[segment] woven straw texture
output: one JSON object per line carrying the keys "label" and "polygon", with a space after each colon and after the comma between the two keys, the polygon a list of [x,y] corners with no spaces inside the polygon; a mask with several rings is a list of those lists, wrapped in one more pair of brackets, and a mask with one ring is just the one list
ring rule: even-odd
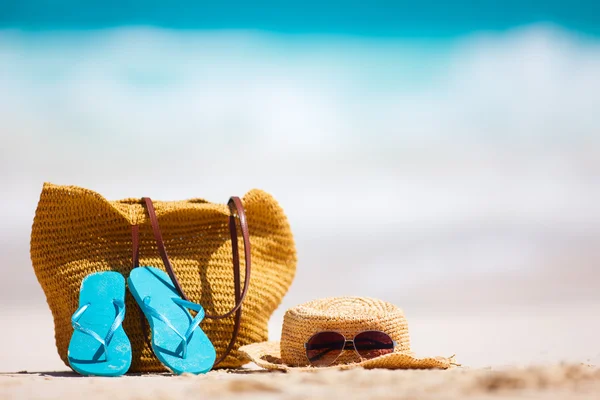
{"label": "woven straw texture", "polygon": [[[67,366],[67,350],[72,331],[70,318],[77,308],[80,285],[84,277],[91,273],[101,271],[117,271],[127,277],[132,267],[132,225],[138,225],[140,232],[140,264],[164,268],[157,249],[147,213],[141,199],[128,199],[109,202],[96,192],[72,186],[59,186],[46,183],[43,188],[33,224],[31,238],[31,259],[37,277],[44,291],[54,319],[56,345],[60,356]],[[228,226],[229,208],[223,204],[213,204],[201,199],[192,199],[184,201],[161,202],[153,201],[170,260],[183,289],[192,301],[200,303],[208,314],[223,314],[234,307],[234,291],[231,241]],[[235,349],[218,367],[240,367],[247,359],[237,350],[239,346],[266,340],[268,320],[283,298],[295,276],[296,262],[295,245],[287,218],[278,204],[268,193],[253,189],[242,198],[250,231],[252,270],[249,292],[244,302],[240,329]],[[131,341],[133,356],[130,372],[151,372],[165,371],[164,366],[156,359],[151,348],[149,328],[129,291],[126,298],[126,318],[123,326]],[[224,352],[232,337],[233,317],[217,320],[205,319],[200,326],[210,338],[219,354]],[[245,278],[243,250],[240,255],[242,282]],[[240,235],[238,246],[243,249],[243,242]]]}
{"label": "woven straw texture", "polygon": [[321,331],[336,331],[342,333],[348,340],[364,330],[377,330],[387,333],[397,344],[394,353],[363,361],[354,351],[344,351],[333,366],[327,368],[347,369],[359,366],[366,368],[408,369],[447,368],[454,363],[452,358],[437,357],[433,358],[417,358],[411,353],[408,325],[402,310],[390,303],[371,298],[361,297],[337,297],[314,300],[286,311],[284,318],[281,341],[257,343],[245,346],[240,349],[259,366],[269,369],[319,370],[324,368],[316,368],[309,365],[304,345],[311,336]]}

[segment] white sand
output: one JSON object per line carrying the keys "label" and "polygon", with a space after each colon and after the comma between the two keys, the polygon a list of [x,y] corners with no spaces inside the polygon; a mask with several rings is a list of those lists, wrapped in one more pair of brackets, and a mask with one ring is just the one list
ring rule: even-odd
{"label": "white sand", "polygon": [[[472,368],[514,366],[568,362],[600,365],[600,305],[565,305],[549,308],[494,309],[486,313],[412,317],[407,310],[412,348],[419,355],[455,355],[459,363]],[[0,311],[0,317],[3,327],[0,331],[0,372],[39,371],[68,371],[58,356],[54,342],[53,321],[49,310],[11,309]],[[270,325],[270,338],[277,339],[282,323],[275,317]]]}
{"label": "white sand", "polygon": [[513,398],[542,399],[587,399],[596,398],[600,392],[600,370],[595,367],[572,366],[552,366],[494,371],[479,369],[472,370],[459,368],[448,371],[398,371],[357,369],[343,372],[327,371],[312,373],[267,373],[260,371],[250,371],[231,373],[224,371],[215,371],[203,376],[184,376],[178,377],[162,375],[129,376],[118,378],[85,378],[72,374],[0,375],[0,398],[75,399],[141,399],[145,398],[162,399],[208,398],[229,399],[336,399],[431,399],[488,398],[500,399]]}
{"label": "white sand", "polygon": [[[439,398],[455,399],[469,397],[479,398],[492,396],[496,399],[512,398],[543,399],[589,399],[600,394],[600,370],[586,364],[600,364],[600,349],[596,341],[600,334],[600,307],[582,306],[532,310],[493,312],[482,314],[409,319],[413,349],[420,355],[456,355],[463,367],[445,371],[370,371],[359,369],[345,372],[325,371],[314,373],[271,373],[251,368],[232,373],[214,371],[205,376],[176,377],[165,374],[158,374],[112,378],[83,378],[69,371],[59,358],[54,347],[50,312],[11,309],[0,314],[4,327],[0,332],[0,386],[0,399],[26,398],[55,399],[85,398],[89,400],[105,398],[118,399],[154,398],[158,399],[207,398],[281,399],[318,398],[418,399]],[[560,361],[571,362],[560,365]]]}

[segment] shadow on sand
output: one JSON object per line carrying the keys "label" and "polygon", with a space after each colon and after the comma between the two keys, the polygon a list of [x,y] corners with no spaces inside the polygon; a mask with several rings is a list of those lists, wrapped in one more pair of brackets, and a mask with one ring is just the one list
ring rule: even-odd
{"label": "shadow on sand", "polygon": [[[73,371],[18,371],[16,372],[1,372],[0,376],[36,376],[43,377],[66,378],[87,378]],[[241,368],[237,369],[232,369],[214,370],[210,372],[246,375],[280,372],[286,373],[282,371],[271,371],[264,369],[252,369]],[[127,373],[121,377],[153,377],[162,376],[166,377],[178,375],[167,372],[162,373]]]}

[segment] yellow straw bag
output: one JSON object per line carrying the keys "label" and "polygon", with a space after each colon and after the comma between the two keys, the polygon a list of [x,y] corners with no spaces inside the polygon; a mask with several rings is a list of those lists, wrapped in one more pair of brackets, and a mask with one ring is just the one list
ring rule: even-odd
{"label": "yellow straw bag", "polygon": [[[269,194],[259,190],[251,190],[241,200],[232,197],[227,205],[209,203],[202,199],[162,202],[146,198],[108,201],[95,192],[74,186],[61,186],[45,183],[33,222],[31,238],[31,258],[35,273],[44,291],[54,319],[56,344],[60,357],[68,366],[67,349],[72,334],[71,317],[78,307],[79,288],[84,277],[95,272],[113,270],[127,276],[136,265],[161,267],[168,272],[183,297],[202,305],[208,314],[201,326],[216,347],[219,367],[239,367],[247,360],[237,349],[244,345],[267,340],[267,322],[292,283],[296,267],[296,251],[290,227],[283,210]],[[133,356],[130,372],[165,371],[164,367],[155,357],[151,348],[149,326],[130,293],[125,299],[127,310],[124,328],[131,341]]]}

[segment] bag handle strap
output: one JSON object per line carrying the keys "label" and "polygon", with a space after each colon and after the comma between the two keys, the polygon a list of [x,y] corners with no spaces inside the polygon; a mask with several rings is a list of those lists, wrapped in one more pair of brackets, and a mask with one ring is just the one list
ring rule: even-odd
{"label": "bag handle strap", "polygon": [[[229,199],[228,204],[230,211],[229,222],[229,226],[232,244],[234,282],[235,306],[229,311],[220,315],[206,315],[205,318],[216,319],[223,319],[228,317],[235,313],[234,322],[234,327],[231,340],[225,352],[216,360],[214,365],[218,364],[226,358],[232,350],[238,335],[241,323],[242,304],[248,292],[250,280],[251,268],[251,252],[248,226],[244,208],[240,198],[234,196]],[[167,272],[179,293],[183,299],[190,301],[177,278],[170,262],[162,236],[153,204],[149,197],[142,198],[146,206],[150,220],[158,250]],[[245,273],[244,286],[242,291],[241,284],[241,272],[239,259],[238,236],[236,220],[236,216],[239,218],[244,246],[245,266]],[[132,232],[133,262],[135,268],[138,265],[139,255],[139,228],[134,225]]]}

